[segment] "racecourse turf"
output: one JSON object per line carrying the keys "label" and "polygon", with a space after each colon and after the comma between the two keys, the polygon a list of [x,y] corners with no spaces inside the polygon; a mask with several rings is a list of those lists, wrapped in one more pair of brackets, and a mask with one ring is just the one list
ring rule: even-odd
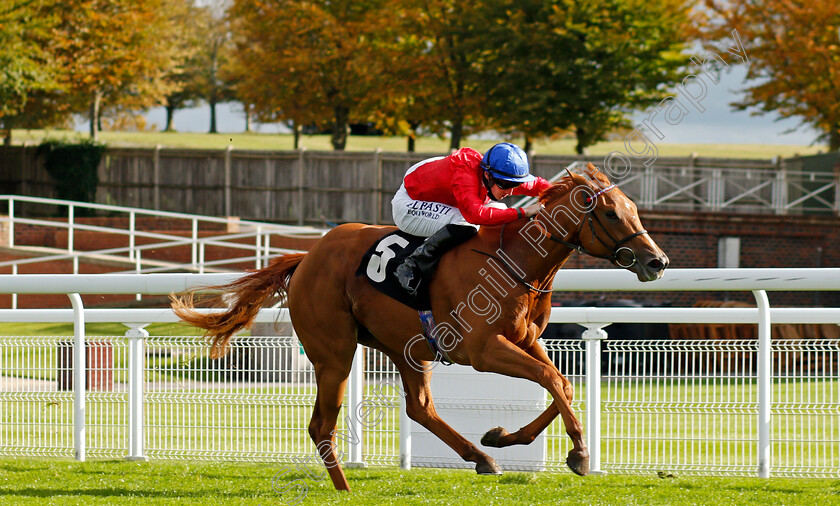
{"label": "racecourse turf", "polygon": [[470,470],[414,469],[407,471],[391,468],[348,469],[347,474],[352,490],[349,494],[336,492],[328,480],[316,481],[321,475],[311,476],[282,464],[250,463],[95,461],[81,463],[68,459],[0,459],[0,504],[49,504],[54,505],[124,504],[151,505],[199,504],[252,505],[288,504],[316,505],[335,504],[371,505],[410,504],[516,505],[553,504],[584,505],[745,505],[762,504],[785,505],[821,505],[840,504],[840,479],[818,479],[673,476],[669,473],[629,476],[599,476],[577,477],[568,472],[552,473],[506,473],[501,476],[479,476]]}

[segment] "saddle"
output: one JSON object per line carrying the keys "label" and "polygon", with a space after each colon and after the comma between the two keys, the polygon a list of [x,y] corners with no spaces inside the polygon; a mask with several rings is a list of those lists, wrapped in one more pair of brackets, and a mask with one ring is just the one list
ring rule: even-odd
{"label": "saddle", "polygon": [[423,283],[420,288],[416,297],[409,294],[401,287],[394,275],[395,268],[418,247],[423,243],[425,237],[415,236],[398,230],[383,237],[372,245],[363,256],[360,264],[356,272],[356,276],[364,276],[376,290],[416,310],[431,310],[428,288],[429,283]]}
{"label": "saddle", "polygon": [[377,241],[366,251],[356,272],[356,276],[364,276],[376,290],[412,308],[417,310],[427,343],[436,360],[448,366],[453,363],[444,349],[440,347],[435,330],[436,324],[432,314],[428,288],[430,283],[426,282],[422,283],[416,296],[410,295],[402,288],[394,275],[395,268],[419,246],[424,242],[425,238],[409,234],[398,230],[381,238]]}

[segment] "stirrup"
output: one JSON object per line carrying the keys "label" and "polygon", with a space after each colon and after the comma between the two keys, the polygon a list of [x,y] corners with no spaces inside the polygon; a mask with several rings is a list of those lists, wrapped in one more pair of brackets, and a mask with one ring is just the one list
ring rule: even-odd
{"label": "stirrup", "polygon": [[422,276],[408,267],[406,264],[401,264],[395,271],[395,277],[400,285],[409,295],[416,296],[422,281]]}

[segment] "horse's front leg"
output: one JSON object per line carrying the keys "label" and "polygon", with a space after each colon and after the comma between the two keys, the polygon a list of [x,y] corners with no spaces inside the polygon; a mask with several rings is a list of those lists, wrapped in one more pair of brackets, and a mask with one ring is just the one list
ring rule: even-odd
{"label": "horse's front leg", "polygon": [[[561,375],[550,361],[546,362],[535,358],[511,343],[503,335],[497,335],[482,343],[480,350],[470,354],[471,363],[476,370],[492,372],[527,379],[538,383],[552,394],[554,408],[562,417],[566,431],[574,444],[567,457],[567,464],[574,473],[585,476],[589,471],[589,453],[582,435],[582,426],[571,408],[571,383]],[[547,410],[533,422],[521,430],[529,434],[537,429],[543,430],[556,415]]]}
{"label": "horse's front leg", "polygon": [[[502,470],[492,457],[481,451],[471,442],[465,438],[440,418],[435,409],[430,386],[431,372],[422,372],[415,369],[408,362],[403,355],[383,350],[396,366],[401,376],[406,393],[406,412],[409,417],[427,429],[455,451],[463,460],[476,463],[475,469],[478,474],[502,474]],[[423,361],[423,367],[429,366],[429,362]]]}
{"label": "horse's front leg", "polygon": [[[532,443],[556,418],[560,414],[555,403],[553,403],[533,421],[513,433],[508,433],[503,427],[496,427],[488,431],[481,439],[481,445],[500,448],[515,445],[526,445]],[[554,364],[541,345],[535,341],[533,345],[525,350],[527,354],[556,369]],[[564,391],[569,402],[573,400],[574,390],[572,384],[558,371],[564,383]]]}

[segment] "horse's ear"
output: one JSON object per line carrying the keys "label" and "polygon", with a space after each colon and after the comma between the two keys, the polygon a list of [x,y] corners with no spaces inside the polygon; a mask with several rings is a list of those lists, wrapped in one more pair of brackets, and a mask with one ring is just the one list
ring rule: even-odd
{"label": "horse's ear", "polygon": [[572,181],[575,185],[586,185],[587,183],[586,178],[583,176],[572,172],[567,168],[567,172],[569,175]]}
{"label": "horse's ear", "polygon": [[587,171],[592,178],[596,180],[605,185],[611,184],[608,178],[601,172],[598,169],[595,165],[590,162],[587,165]]}

